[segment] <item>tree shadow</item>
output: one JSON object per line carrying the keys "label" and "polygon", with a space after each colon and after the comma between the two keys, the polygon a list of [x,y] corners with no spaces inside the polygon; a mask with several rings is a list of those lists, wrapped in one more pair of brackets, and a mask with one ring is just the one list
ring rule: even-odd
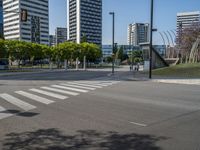
{"label": "tree shadow", "polygon": [[136,133],[128,134],[120,134],[116,132],[110,132],[104,133],[93,130],[86,130],[78,131],[73,135],[66,135],[62,134],[59,130],[53,128],[51,129],[43,129],[32,132],[15,133],[11,133],[7,135],[5,140],[3,143],[3,150],[161,150],[161,148],[155,145],[158,141],[168,139],[164,137],[157,137],[150,135],[134,134]]}
{"label": "tree shadow", "polygon": [[33,117],[37,115],[39,115],[39,113],[31,112],[22,112],[18,110],[8,109],[9,110],[1,111],[0,110],[0,115],[2,113],[7,114],[5,113],[10,114],[12,114],[17,116],[26,117]]}

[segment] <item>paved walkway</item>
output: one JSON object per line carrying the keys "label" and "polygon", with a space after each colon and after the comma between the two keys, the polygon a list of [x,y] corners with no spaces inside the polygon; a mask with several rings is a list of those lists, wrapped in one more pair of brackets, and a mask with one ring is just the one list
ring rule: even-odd
{"label": "paved walkway", "polygon": [[157,76],[153,76],[153,79],[150,80],[148,77],[148,73],[140,72],[127,72],[125,76],[120,78],[123,79],[134,81],[149,81],[161,83],[168,83],[177,84],[194,85],[200,85],[200,78],[195,79],[191,79],[174,77],[165,77]]}

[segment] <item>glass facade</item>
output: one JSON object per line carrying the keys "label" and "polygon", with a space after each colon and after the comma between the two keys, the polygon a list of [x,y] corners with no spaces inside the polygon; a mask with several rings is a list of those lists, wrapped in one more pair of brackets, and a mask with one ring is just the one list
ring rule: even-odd
{"label": "glass facade", "polygon": [[73,41],[79,43],[85,38],[87,39],[87,42],[94,43],[98,45],[101,45],[102,41],[102,0],[68,0],[68,37],[70,41]]}
{"label": "glass facade", "polygon": [[101,0],[81,0],[81,11],[80,15],[81,14],[80,18],[81,18],[80,22],[81,30],[81,39],[85,36],[87,37],[87,41],[93,43],[100,45],[101,45],[101,41],[102,27],[102,4]]}
{"label": "glass facade", "polygon": [[0,0],[0,37],[3,37],[3,0]]}

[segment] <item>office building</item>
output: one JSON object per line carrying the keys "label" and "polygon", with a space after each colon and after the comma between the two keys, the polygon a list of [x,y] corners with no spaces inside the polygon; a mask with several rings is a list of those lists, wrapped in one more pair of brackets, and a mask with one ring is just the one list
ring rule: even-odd
{"label": "office building", "polygon": [[67,13],[68,19],[67,23],[68,33],[68,37],[69,41],[73,41],[78,43],[82,43],[81,42],[83,38],[87,40],[87,42],[94,43],[100,45],[101,45],[102,41],[102,0],[67,0]]}
{"label": "office building", "polygon": [[[124,53],[125,54],[129,55],[132,51],[138,50],[142,50],[141,49],[139,46],[125,45],[117,45],[117,49],[118,49],[122,48]],[[102,47],[102,52],[103,58],[110,57],[112,56],[112,45],[102,45],[101,49]]]}
{"label": "office building", "polygon": [[196,23],[200,22],[200,11],[197,11],[193,12],[187,12],[177,13],[177,31],[181,30],[180,29],[180,28],[183,29],[184,29]]}
{"label": "office building", "polygon": [[66,42],[67,40],[67,28],[63,28],[60,27],[56,28],[55,33],[56,45],[58,45],[60,43]]}
{"label": "office building", "polygon": [[128,45],[139,46],[140,42],[141,43],[149,42],[149,37],[150,33],[149,24],[145,23],[147,24],[143,23],[133,23],[135,24],[130,24],[128,27],[128,43],[127,43]]}
{"label": "office building", "polygon": [[49,46],[51,46],[51,47],[56,45],[56,39],[55,35],[49,35]]}
{"label": "office building", "polygon": [[[49,1],[47,0],[3,0],[3,6],[4,14],[3,12],[4,26],[4,35],[5,39],[12,40],[18,40],[36,43],[44,44],[48,45],[49,43]],[[21,10],[27,10],[28,14],[28,17],[26,22],[22,22],[20,18],[21,18],[20,14]]]}
{"label": "office building", "polygon": [[3,2],[4,1],[0,0],[0,38],[3,38]]}

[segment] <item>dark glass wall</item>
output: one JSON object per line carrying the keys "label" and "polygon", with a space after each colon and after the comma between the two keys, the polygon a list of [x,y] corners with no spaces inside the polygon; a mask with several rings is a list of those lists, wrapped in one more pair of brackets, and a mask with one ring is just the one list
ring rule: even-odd
{"label": "dark glass wall", "polygon": [[0,37],[3,37],[3,0],[0,0]]}

